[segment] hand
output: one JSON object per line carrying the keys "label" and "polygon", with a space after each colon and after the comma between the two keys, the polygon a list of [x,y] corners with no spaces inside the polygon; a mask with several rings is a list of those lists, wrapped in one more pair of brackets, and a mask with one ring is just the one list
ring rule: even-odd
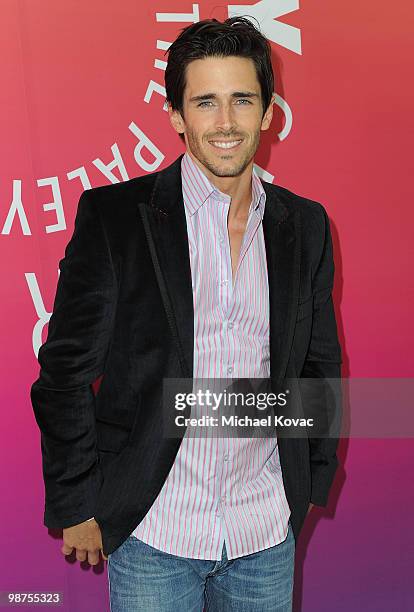
{"label": "hand", "polygon": [[314,504],[310,503],[308,509],[307,513],[308,515],[310,511],[314,506]]}
{"label": "hand", "polygon": [[70,555],[75,547],[77,560],[82,561],[87,560],[91,565],[95,565],[99,563],[99,551],[101,551],[103,559],[108,559],[103,553],[101,532],[98,523],[92,519],[71,527],[63,529],[63,545],[60,551],[65,555]]}

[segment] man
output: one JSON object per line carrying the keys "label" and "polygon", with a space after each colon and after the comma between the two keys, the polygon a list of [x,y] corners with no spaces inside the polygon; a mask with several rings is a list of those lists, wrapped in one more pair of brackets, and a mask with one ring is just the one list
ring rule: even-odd
{"label": "man", "polygon": [[[173,378],[269,378],[276,389],[286,377],[340,378],[341,355],[331,294],[334,270],[329,222],[324,207],[280,187],[262,182],[252,168],[261,132],[270,128],[274,86],[269,43],[247,18],[231,18],[223,23],[210,19],[185,28],[170,48],[165,78],[171,125],[184,140],[187,152],[164,170],[118,184],[84,191],[79,202],[74,232],[60,263],[60,275],[47,340],[39,352],[40,374],[31,391],[34,412],[41,431],[46,498],[44,524],[50,528],[63,528],[63,554],[76,550],[77,559],[97,564],[100,550],[107,561],[112,612],[186,610],[286,611],[291,610],[295,543],[310,506],[325,506],[337,465],[337,439],[297,437],[222,438],[167,437],[163,435],[163,380]],[[90,385],[104,374],[96,398]],[[317,407],[324,414],[333,411],[327,400]]]}

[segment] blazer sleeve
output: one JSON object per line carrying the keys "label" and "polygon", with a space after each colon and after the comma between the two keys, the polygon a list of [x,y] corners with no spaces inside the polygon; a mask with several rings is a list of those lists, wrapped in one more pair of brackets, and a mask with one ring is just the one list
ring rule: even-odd
{"label": "blazer sleeve", "polygon": [[45,489],[44,525],[50,528],[65,528],[82,522],[94,515],[95,505],[102,479],[96,449],[95,396],[91,384],[103,373],[116,309],[117,283],[107,238],[99,209],[95,202],[93,190],[83,191],[79,200],[73,234],[59,263],[60,273],[46,340],[39,349],[38,359],[40,366],[39,378],[32,384],[30,395],[36,421],[40,430],[43,474]]}
{"label": "blazer sleeve", "polygon": [[323,206],[320,205],[322,228],[321,254],[313,278],[314,311],[311,338],[301,377],[306,378],[329,379],[316,381],[307,381],[306,386],[308,391],[305,395],[306,410],[316,416],[317,428],[320,437],[309,438],[310,446],[311,488],[311,504],[326,506],[330,488],[338,465],[337,450],[342,413],[341,380],[341,367],[342,359],[332,297],[334,278],[334,265],[332,241],[328,216]]}

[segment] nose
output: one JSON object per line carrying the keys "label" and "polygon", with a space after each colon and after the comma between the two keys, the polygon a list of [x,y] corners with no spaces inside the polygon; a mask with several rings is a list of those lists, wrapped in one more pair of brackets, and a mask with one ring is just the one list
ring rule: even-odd
{"label": "nose", "polygon": [[220,106],[216,115],[216,127],[224,131],[228,131],[235,127],[235,123],[234,108],[232,104],[223,104]]}

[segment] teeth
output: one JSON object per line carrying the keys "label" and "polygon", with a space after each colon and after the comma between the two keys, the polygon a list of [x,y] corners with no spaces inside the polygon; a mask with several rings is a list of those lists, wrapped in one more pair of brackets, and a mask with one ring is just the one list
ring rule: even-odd
{"label": "teeth", "polygon": [[211,144],[220,148],[230,148],[236,145],[241,142],[241,140],[238,140],[230,142],[225,142],[211,141]]}

